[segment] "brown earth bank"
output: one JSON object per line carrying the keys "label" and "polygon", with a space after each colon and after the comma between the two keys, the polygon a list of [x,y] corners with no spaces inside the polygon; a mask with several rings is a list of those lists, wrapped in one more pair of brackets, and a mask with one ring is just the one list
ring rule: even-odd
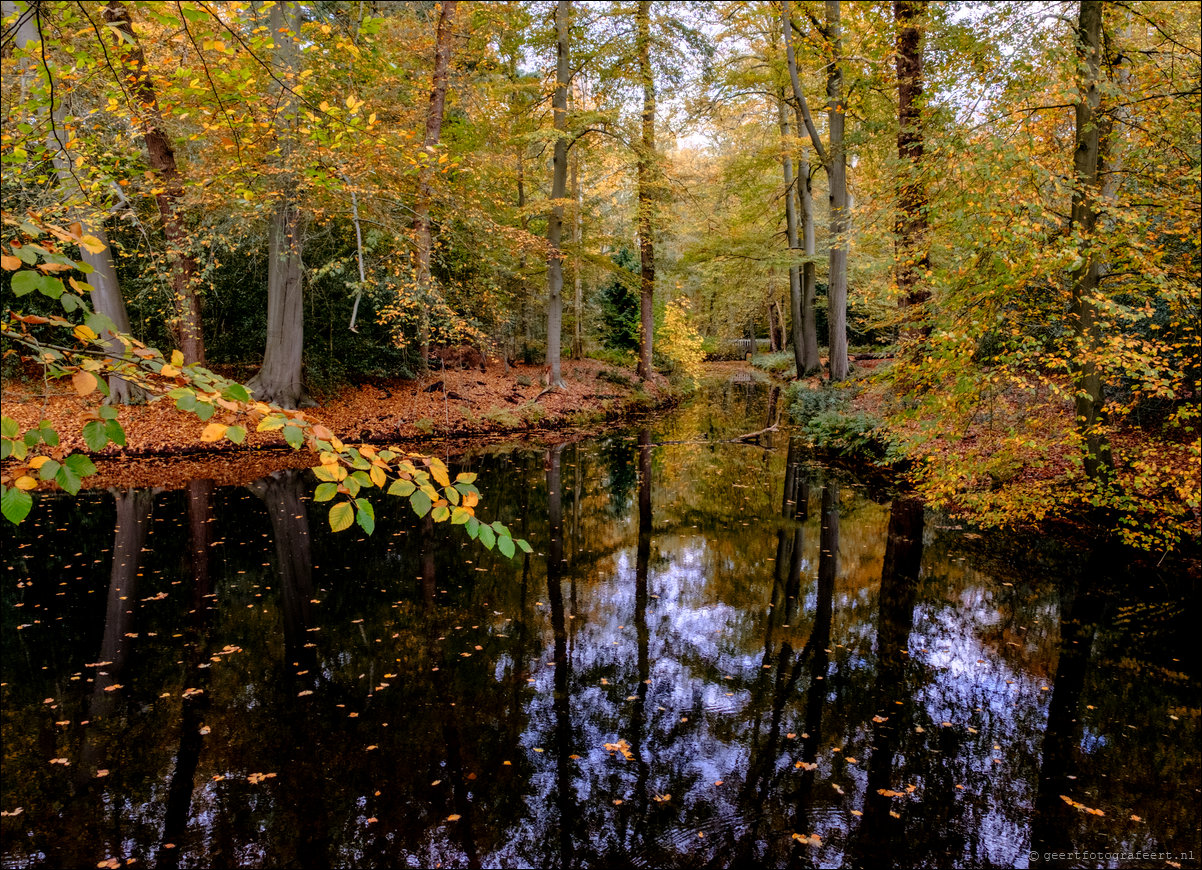
{"label": "brown earth bank", "polygon": [[[305,418],[328,428],[344,441],[398,444],[419,452],[438,441],[441,450],[455,451],[520,436],[556,440],[579,438],[583,426],[632,417],[674,404],[680,396],[661,374],[641,385],[634,372],[593,360],[563,362],[566,390],[545,390],[545,367],[513,366],[508,370],[457,369],[433,372],[415,380],[379,379],[348,385],[304,412]],[[308,450],[292,451],[278,432],[249,432],[244,445],[202,442],[203,423],[193,415],[176,409],[170,398],[119,408],[118,418],[126,434],[125,448],[110,445],[95,453],[88,450],[80,433],[87,413],[97,406],[98,393],[81,399],[67,382],[42,384],[5,381],[1,394],[4,415],[15,419],[23,430],[49,419],[66,451],[90,454],[99,470],[84,480],[85,487],[127,486],[181,487],[193,478],[211,479],[222,485],[241,485],[278,469],[311,467],[317,459]]]}

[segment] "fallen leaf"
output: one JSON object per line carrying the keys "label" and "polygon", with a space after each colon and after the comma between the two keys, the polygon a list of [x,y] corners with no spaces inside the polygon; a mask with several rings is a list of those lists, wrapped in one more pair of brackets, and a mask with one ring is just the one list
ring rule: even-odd
{"label": "fallen leaf", "polygon": [[604,744],[604,748],[608,751],[613,752],[620,752],[626,761],[631,761],[634,757],[630,745],[625,739],[621,739],[614,743],[608,743]]}

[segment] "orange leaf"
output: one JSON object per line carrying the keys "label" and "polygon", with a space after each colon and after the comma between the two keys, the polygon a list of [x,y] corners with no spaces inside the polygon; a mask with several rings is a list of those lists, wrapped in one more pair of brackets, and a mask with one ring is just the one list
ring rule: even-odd
{"label": "orange leaf", "polygon": [[72,375],[72,384],[79,396],[86,396],[95,390],[98,385],[97,379],[94,375],[87,371],[79,370]]}
{"label": "orange leaf", "polygon": [[215,442],[224,437],[227,427],[219,423],[211,423],[206,426],[201,435],[202,442]]}

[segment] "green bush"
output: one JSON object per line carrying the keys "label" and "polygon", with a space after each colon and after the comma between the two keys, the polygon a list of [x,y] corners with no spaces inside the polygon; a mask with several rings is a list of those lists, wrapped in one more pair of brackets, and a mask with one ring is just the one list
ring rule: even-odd
{"label": "green bush", "polygon": [[813,389],[799,382],[788,386],[785,393],[789,415],[797,423],[804,426],[815,417],[826,412],[839,412],[847,406],[847,397],[843,392],[827,387]]}
{"label": "green bush", "polygon": [[814,415],[804,426],[805,434],[814,446],[847,457],[878,459],[886,453],[886,444],[879,430],[879,421],[865,413],[846,414],[832,409]]}
{"label": "green bush", "polygon": [[796,378],[796,365],[794,356],[792,351],[782,351],[761,355],[757,355],[752,363],[758,368],[773,374],[789,378]]}

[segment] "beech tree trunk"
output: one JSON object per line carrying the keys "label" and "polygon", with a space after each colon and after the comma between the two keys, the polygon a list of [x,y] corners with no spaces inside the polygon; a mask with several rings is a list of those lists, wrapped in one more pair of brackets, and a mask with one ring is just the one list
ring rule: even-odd
{"label": "beech tree trunk", "polygon": [[574,265],[573,269],[574,285],[573,312],[574,319],[573,328],[572,357],[578,360],[583,358],[583,284],[581,251],[583,224],[583,195],[579,175],[579,153],[575,153],[572,165],[572,176],[571,180],[575,203],[575,211],[573,225]]}
{"label": "beech tree trunk", "polygon": [[[125,353],[125,345],[116,338],[116,333],[130,333],[130,321],[116,274],[111,243],[101,222],[90,220],[86,214],[77,213],[84,234],[93,236],[103,244],[103,250],[95,255],[80,248],[80,258],[95,270],[86,278],[92,287],[91,302],[94,311],[109,318],[115,329],[102,331],[106,349],[110,354],[121,355]],[[73,171],[70,154],[66,149],[67,136],[63,128],[66,112],[58,105],[51,113],[54,123],[47,142],[59,183],[67,200],[87,201]],[[129,404],[143,401],[145,396],[142,390],[117,375],[109,375],[108,382],[110,393],[108,402],[112,404]],[[14,41],[17,49],[24,51],[31,45],[41,42],[40,19],[34,14],[25,14],[18,20]],[[27,5],[3,0],[0,11],[3,17],[26,11]],[[26,62],[27,72],[32,72],[32,62]],[[49,68],[43,71],[48,78],[52,73]]]}
{"label": "beech tree trunk", "polygon": [[654,322],[653,303],[655,280],[654,243],[655,213],[653,178],[655,170],[655,124],[656,93],[650,57],[650,0],[639,0],[636,15],[638,68],[643,91],[642,136],[638,157],[638,203],[637,230],[639,239],[641,288],[640,309],[640,333],[638,374],[641,379],[650,379],[652,372]]}
{"label": "beech tree trunk", "polygon": [[[821,365],[817,336],[815,311],[816,293],[816,275],[814,259],[816,251],[810,165],[805,145],[801,145],[799,151],[798,175],[796,187],[799,204],[803,253],[806,259],[801,268],[801,291],[799,299],[791,300],[794,346],[802,349],[798,369],[799,377],[819,370]],[[813,139],[821,161],[825,166],[825,159],[801,89],[792,37],[792,27],[788,0],[782,0],[781,11],[786,51],[786,58],[794,100],[794,111],[798,137],[802,136],[802,128],[807,129]]]}
{"label": "beech tree trunk", "polygon": [[178,324],[179,345],[186,364],[206,364],[200,299],[197,290],[197,264],[188,252],[188,233],[179,211],[179,205],[183,195],[183,185],[170,138],[166,132],[155,89],[146,66],[144,53],[135,33],[128,8],[119,0],[109,0],[103,11],[103,19],[114,31],[114,44],[138,113],[135,117],[147,150],[149,166],[154,174],[157,192],[155,198],[163,228],[170,268],[174,308]]}
{"label": "beech tree trunk", "polygon": [[[280,157],[283,168],[276,207],[269,228],[267,336],[262,368],[248,384],[257,400],[274,403],[289,409],[312,404],[303,383],[304,309],[301,211],[298,203],[297,180],[290,163],[293,147],[294,99],[285,92],[281,95],[282,107],[277,123]],[[268,21],[275,47],[273,53],[276,65],[281,69],[296,71],[299,62],[296,38],[300,23],[300,11],[297,2],[273,4]]]}
{"label": "beech tree trunk", "polygon": [[825,0],[826,34],[832,53],[827,82],[828,110],[828,124],[830,140],[828,174],[830,185],[830,220],[831,242],[829,263],[828,294],[829,352],[828,368],[830,380],[837,381],[845,379],[849,374],[846,321],[848,287],[847,283],[849,210],[844,139],[846,105],[843,96],[840,8],[840,0]]}
{"label": "beech tree trunk", "polygon": [[[786,229],[788,246],[792,255],[796,256],[800,249],[798,229],[797,200],[794,192],[795,180],[791,153],[792,136],[782,89],[778,94],[778,107],[779,125],[782,142],[782,164],[785,188]],[[804,344],[802,332],[802,298],[801,267],[795,263],[789,265],[790,305],[793,318],[794,353],[797,376],[802,377],[805,372]],[[770,307],[769,316],[770,335],[775,345],[775,326],[773,322],[773,313]],[[772,350],[778,349],[773,345]],[[786,31],[786,40],[789,35]]]}
{"label": "beech tree trunk", "polygon": [[1071,301],[1079,350],[1075,366],[1076,393],[1075,410],[1078,430],[1084,442],[1084,467],[1090,481],[1104,482],[1112,478],[1113,458],[1105,433],[1104,390],[1095,356],[1102,341],[1096,299],[1104,261],[1094,249],[1097,220],[1096,202],[1102,193],[1099,170],[1101,148],[1099,130],[1101,123],[1099,86],[1102,34],[1102,0],[1082,0],[1075,36],[1078,65],[1078,92],[1080,96],[1075,113],[1074,185],[1071,210],[1070,230],[1081,239],[1081,264],[1072,274]]}
{"label": "beech tree trunk", "polygon": [[546,360],[549,368],[548,388],[565,389],[561,368],[563,257],[560,249],[568,166],[567,111],[567,92],[570,74],[569,61],[569,29],[571,13],[571,0],[559,0],[556,6],[555,18],[557,38],[557,68],[556,85],[552,100],[555,135],[551,192],[552,205],[548,219],[548,269],[547,276],[548,296]]}
{"label": "beech tree trunk", "polygon": [[430,207],[431,185],[435,168],[434,151],[440,140],[448,81],[453,35],[452,26],[457,5],[456,0],[442,0],[437,24],[434,69],[423,146],[424,154],[428,158],[419,173],[414,222],[416,250],[415,257],[415,276],[420,295],[419,344],[420,353],[419,368],[425,370],[428,365],[430,339],[429,330],[430,299],[432,290],[430,268],[432,244],[430,224]]}
{"label": "beech tree trunk", "polygon": [[927,8],[927,0],[895,0],[893,7],[897,33],[896,67],[898,86],[898,155],[902,165],[897,194],[898,211],[895,229],[896,261],[896,279],[899,293],[898,304],[902,307],[917,305],[929,299],[930,293],[925,284],[925,273],[929,267],[928,243],[927,198],[923,176],[924,136],[921,115],[921,101],[923,90],[923,33]]}

